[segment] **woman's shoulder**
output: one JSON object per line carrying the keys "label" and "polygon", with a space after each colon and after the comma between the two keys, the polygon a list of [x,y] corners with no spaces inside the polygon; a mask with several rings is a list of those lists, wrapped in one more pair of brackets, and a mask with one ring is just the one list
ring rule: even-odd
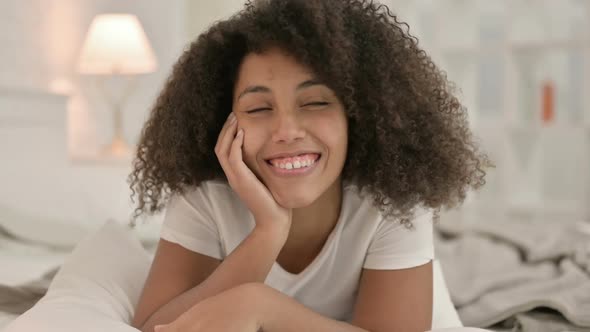
{"label": "woman's shoulder", "polygon": [[220,194],[225,194],[229,191],[231,191],[231,188],[227,182],[222,180],[216,179],[212,179],[214,180],[209,180],[203,181],[196,185],[188,186],[184,188],[183,193],[186,196],[190,196],[207,194],[211,195]]}
{"label": "woman's shoulder", "polygon": [[232,203],[236,198],[234,192],[226,181],[215,179],[217,180],[209,180],[203,181],[197,185],[193,186],[185,187],[181,195],[182,197],[192,205],[202,206],[203,204],[210,205],[218,204],[220,202]]}
{"label": "woman's shoulder", "polygon": [[[391,217],[385,218],[384,213],[375,205],[374,198],[370,191],[365,188],[360,188],[356,183],[350,182],[345,182],[343,185],[343,208],[345,208],[349,215],[349,219],[360,221],[363,220],[363,224],[379,224],[383,222],[389,222],[394,221]],[[413,220],[422,219],[432,217],[433,212],[432,209],[422,206],[418,206],[414,209]]]}
{"label": "woman's shoulder", "polygon": [[370,194],[366,190],[362,190],[356,183],[348,182],[344,182],[342,189],[343,193],[342,212],[344,218],[349,227],[356,224],[362,224],[363,227],[367,227],[371,224],[377,223],[379,219],[379,211],[374,205]]}
{"label": "woman's shoulder", "polygon": [[[241,227],[249,227],[251,223],[242,221],[249,216],[247,208],[241,201],[237,195],[231,188],[227,182],[216,180],[211,181],[204,181],[195,186],[185,187],[181,194],[177,194],[172,197],[168,207],[169,213],[177,218],[182,215],[186,223],[196,223],[195,221],[207,223],[211,229],[216,228],[220,232],[230,232],[233,234],[241,233]],[[224,237],[229,235],[224,233]]]}
{"label": "woman's shoulder", "polygon": [[352,209],[357,209],[361,208],[370,209],[376,209],[373,200],[373,196],[368,188],[361,188],[357,183],[350,181],[345,181],[342,186],[344,202],[347,208]]}

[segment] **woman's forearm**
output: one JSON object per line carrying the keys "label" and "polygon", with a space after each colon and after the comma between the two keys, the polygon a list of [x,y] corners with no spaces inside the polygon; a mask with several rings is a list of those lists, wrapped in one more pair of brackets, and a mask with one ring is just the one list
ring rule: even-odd
{"label": "woman's forearm", "polygon": [[258,285],[256,301],[264,301],[256,307],[260,310],[257,314],[259,322],[264,332],[278,332],[319,331],[342,332],[369,332],[364,329],[345,322],[334,320],[318,313],[306,307],[298,302],[294,299],[264,285]]}
{"label": "woman's forearm", "polygon": [[239,285],[254,282],[263,283],[285,242],[287,234],[279,230],[275,230],[255,228],[247,238],[229,255],[223,261],[206,280],[170,301],[159,309],[143,324],[142,331],[153,331],[154,325],[170,323],[197,303],[207,298]]}
{"label": "woman's forearm", "polygon": [[226,290],[242,284],[253,282],[265,283],[264,282],[272,266],[276,260],[286,240],[287,234],[279,234],[275,231],[268,231],[255,228],[251,234],[238,246],[202,284],[201,299],[215,295]]}
{"label": "woman's forearm", "polygon": [[262,283],[247,283],[233,288],[206,300],[191,308],[175,321],[162,327],[158,332],[218,331],[267,332],[298,332],[302,331],[315,332],[369,332],[364,329],[345,322],[335,320],[317,313],[301,304],[294,299]]}

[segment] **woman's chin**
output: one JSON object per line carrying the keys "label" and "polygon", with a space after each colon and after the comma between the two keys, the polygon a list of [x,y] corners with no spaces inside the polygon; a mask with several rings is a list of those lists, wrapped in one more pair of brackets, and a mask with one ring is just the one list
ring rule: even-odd
{"label": "woman's chin", "polygon": [[301,208],[306,207],[312,204],[317,198],[312,194],[308,192],[302,192],[300,193],[292,191],[288,192],[278,191],[271,190],[273,196],[279,205],[285,208],[292,209]]}

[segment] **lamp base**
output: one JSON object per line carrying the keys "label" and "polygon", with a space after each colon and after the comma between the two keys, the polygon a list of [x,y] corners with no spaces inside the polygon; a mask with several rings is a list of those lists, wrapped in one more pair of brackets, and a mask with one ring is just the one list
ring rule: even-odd
{"label": "lamp base", "polygon": [[101,154],[108,157],[125,157],[130,156],[132,150],[128,143],[121,137],[115,136],[109,145],[107,145],[102,149]]}

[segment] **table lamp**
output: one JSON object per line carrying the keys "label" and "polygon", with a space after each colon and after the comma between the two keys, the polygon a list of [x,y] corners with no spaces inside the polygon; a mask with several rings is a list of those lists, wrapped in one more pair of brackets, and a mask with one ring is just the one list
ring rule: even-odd
{"label": "table lamp", "polygon": [[[113,114],[114,135],[110,144],[103,149],[103,154],[114,156],[127,156],[131,150],[123,135],[122,112],[123,105],[133,90],[136,79],[135,75],[153,72],[157,67],[157,61],[149,42],[139,21],[135,15],[127,14],[101,14],[94,18],[87,33],[77,65],[77,71],[82,74],[97,75],[99,87],[112,108]],[[105,85],[105,80],[118,75],[127,76],[127,84],[118,97],[109,93]]]}

